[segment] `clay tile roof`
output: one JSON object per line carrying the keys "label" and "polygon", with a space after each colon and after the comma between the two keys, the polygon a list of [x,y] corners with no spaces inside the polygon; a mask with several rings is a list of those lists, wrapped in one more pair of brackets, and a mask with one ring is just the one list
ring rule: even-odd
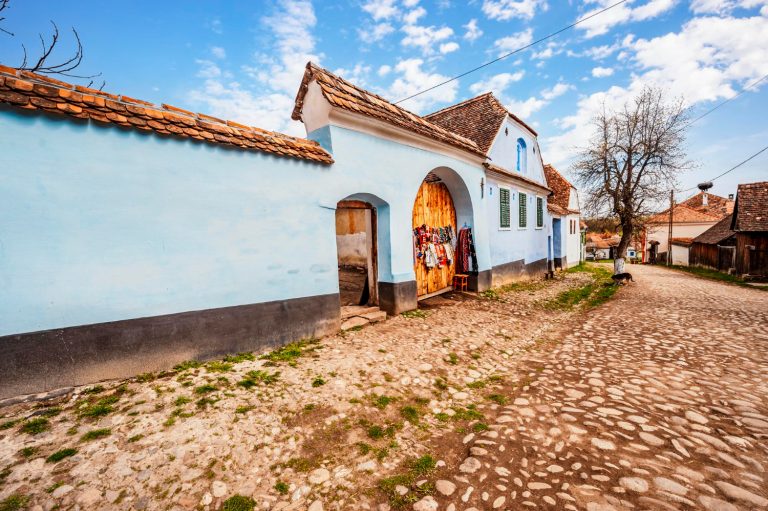
{"label": "clay tile roof", "polygon": [[546,164],[544,167],[544,172],[547,184],[553,191],[553,196],[549,198],[548,202],[556,205],[570,213],[578,213],[578,211],[573,211],[568,209],[571,189],[575,187],[565,178],[550,164]]}
{"label": "clay tile roof", "polygon": [[565,208],[563,208],[560,206],[556,204],[548,202],[547,206],[547,210],[551,213],[558,215],[564,216],[568,215],[569,211]]}
{"label": "clay tile roof", "polygon": [[334,107],[382,120],[387,123],[450,145],[477,155],[485,156],[476,143],[430,122],[419,116],[391,103],[384,98],[358,87],[326,70],[310,62],[306,67],[305,73],[298,91],[292,116],[293,120],[301,120],[301,114],[308,87],[313,79],[317,82],[326,100]]}
{"label": "clay tile roof", "polygon": [[[674,206],[673,215],[673,221],[675,224],[680,223],[698,223],[715,222],[721,218],[710,213],[700,212],[681,203]],[[652,216],[645,222],[648,224],[667,224],[669,221],[669,209]]]}
{"label": "clay tile roof", "polygon": [[733,214],[733,220],[731,228],[736,231],[759,232],[768,232],[768,181],[738,185],[736,203]]}
{"label": "clay tile roof", "polygon": [[685,246],[689,246],[693,243],[693,238],[687,237],[675,237],[671,238],[671,240],[672,245],[673,244]]}
{"label": "clay tile roof", "polygon": [[729,214],[733,211],[734,201],[711,193],[706,193],[707,199],[707,205],[704,205],[704,198],[705,192],[701,192],[680,203],[688,207],[697,211],[721,218]]}
{"label": "clay tile roof", "polygon": [[512,118],[535,136],[537,136],[537,132],[519,118],[507,110],[500,101],[494,97],[493,93],[489,92],[476,97],[427,115],[424,118],[450,131],[474,141],[487,156],[493,142],[507,115]]}
{"label": "clay tile roof", "polygon": [[157,106],[148,102],[70,84],[44,76],[0,65],[0,102],[23,109],[47,112],[166,135],[171,135],[264,152],[274,155],[311,161],[326,164],[334,163],[332,157],[317,142],[224,121],[167,105]]}
{"label": "clay tile roof", "polygon": [[735,233],[731,230],[732,214],[729,214],[717,223],[701,234],[693,239],[693,243],[713,244],[717,244],[734,235]]}

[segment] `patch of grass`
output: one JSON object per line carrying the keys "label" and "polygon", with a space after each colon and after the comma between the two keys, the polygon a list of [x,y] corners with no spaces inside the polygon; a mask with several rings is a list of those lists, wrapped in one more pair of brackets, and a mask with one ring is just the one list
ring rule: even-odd
{"label": "patch of grass", "polygon": [[152,372],[145,372],[147,373],[142,373],[138,375],[135,377],[136,381],[141,383],[153,381],[155,380],[157,376]]}
{"label": "patch of grass", "polygon": [[[430,455],[425,455],[419,458],[408,460],[405,464],[407,471],[379,481],[378,486],[381,491],[386,494],[389,499],[391,506],[396,509],[412,504],[424,496],[434,493],[434,485],[431,483],[426,483],[420,486],[415,485],[416,481],[428,475],[433,472],[436,466],[436,460]],[[395,489],[399,486],[403,486],[411,490],[404,495],[400,495]]]}
{"label": "patch of grass", "polygon": [[46,462],[50,463],[54,463],[62,460],[66,458],[74,455],[77,453],[77,449],[71,448],[66,448],[58,451],[52,454],[46,458]]}
{"label": "patch of grass", "polygon": [[359,442],[355,444],[357,446],[359,454],[364,456],[371,452],[373,448],[372,447],[371,445],[364,442]]}
{"label": "patch of grass", "polygon": [[250,497],[239,495],[234,495],[225,500],[222,507],[222,511],[253,511],[257,503]]}
{"label": "patch of grass", "polygon": [[318,376],[313,379],[312,383],[312,387],[318,387],[322,386],[326,384],[326,382],[322,377]]}
{"label": "patch of grass", "polygon": [[284,495],[288,494],[289,489],[289,485],[286,483],[282,481],[277,481],[275,485],[274,484],[274,488],[279,494]]}
{"label": "patch of grass", "polygon": [[477,410],[475,405],[467,405],[466,408],[455,407],[454,409],[456,413],[453,417],[454,420],[479,420],[484,418],[483,414]]}
{"label": "patch of grass", "polygon": [[203,384],[203,385],[196,387],[194,390],[195,393],[200,395],[210,393],[219,390],[216,386],[209,384]]}
{"label": "patch of grass", "polygon": [[45,417],[49,418],[54,417],[60,414],[62,410],[58,407],[50,407],[44,409],[37,414],[38,416]]}
{"label": "patch of grass", "polygon": [[82,394],[97,394],[105,391],[105,388],[101,385],[95,385],[95,386],[87,388],[82,391]]}
{"label": "patch of grass", "polygon": [[228,372],[232,369],[233,365],[230,363],[222,361],[212,361],[205,365],[206,370],[210,372],[215,372],[219,373]]}
{"label": "patch of grass", "polygon": [[362,423],[366,428],[366,432],[369,438],[374,440],[378,440],[386,437],[390,438],[394,437],[397,430],[401,429],[402,425],[400,424],[389,424],[385,426],[375,425],[370,425],[366,423]]}
{"label": "patch of grass", "polygon": [[130,437],[127,440],[128,443],[134,443],[142,439],[145,436],[142,434],[138,434]]}
{"label": "patch of grass", "polygon": [[309,458],[299,457],[297,458],[292,458],[285,462],[283,466],[292,469],[297,472],[305,473],[317,467],[317,461]]}
{"label": "patch of grass", "polygon": [[499,394],[492,394],[487,396],[488,399],[502,406],[507,404],[508,400],[506,396]]}
{"label": "patch of grass", "polygon": [[35,455],[38,451],[37,447],[24,447],[26,448],[22,448],[19,452],[20,455],[25,458],[29,458]]}
{"label": "patch of grass", "polygon": [[486,424],[481,422],[477,422],[472,426],[472,430],[477,433],[478,433],[489,430],[489,426]]}
{"label": "patch of grass", "polygon": [[196,406],[199,408],[205,408],[209,405],[215,404],[216,400],[208,398],[209,397],[204,397],[196,401]]}
{"label": "patch of grass", "polygon": [[267,360],[273,364],[285,362],[291,365],[295,365],[298,358],[309,352],[319,349],[319,340],[314,338],[302,340],[292,343],[286,345],[260,357],[262,359]]}
{"label": "patch of grass", "polygon": [[371,405],[379,409],[383,409],[387,407],[391,403],[397,400],[398,398],[384,395],[372,395],[371,398]]}
{"label": "patch of grass", "polygon": [[281,372],[268,373],[262,370],[253,370],[246,373],[245,378],[237,383],[240,386],[249,389],[261,384],[270,385],[278,381]]}
{"label": "patch of grass", "polygon": [[458,363],[459,359],[458,355],[454,352],[450,352],[448,355],[448,363],[455,365]]}
{"label": "patch of grass", "polygon": [[254,409],[256,407],[249,405],[241,405],[236,408],[235,413],[242,414],[246,413]]}
{"label": "patch of grass", "polygon": [[90,403],[85,407],[79,410],[79,416],[88,417],[92,418],[104,416],[114,411],[113,405],[119,401],[119,396],[122,392],[117,391],[113,394],[102,398],[94,403]]}
{"label": "patch of grass", "polygon": [[61,487],[64,483],[60,481],[57,482],[45,489],[46,493],[51,493],[57,489],[57,488]]}
{"label": "patch of grass", "polygon": [[402,313],[401,312],[401,316],[407,319],[425,319],[429,315],[427,311],[418,309],[414,309],[416,310],[406,311]]}
{"label": "patch of grass", "polygon": [[85,442],[94,440],[106,437],[111,435],[111,429],[107,428],[103,428],[101,429],[96,429],[88,432],[81,436],[80,441]]}
{"label": "patch of grass", "polygon": [[499,293],[496,289],[489,289],[480,293],[479,294],[481,297],[488,300],[499,301],[501,300],[501,297]]}
{"label": "patch of grass", "polygon": [[477,380],[467,384],[467,387],[473,389],[478,389],[483,388],[488,384],[483,380]]}
{"label": "patch of grass", "polygon": [[223,359],[225,363],[226,362],[234,364],[241,363],[247,361],[255,361],[255,355],[251,352],[243,352],[232,355],[228,355]]}
{"label": "patch of grass", "polygon": [[173,369],[178,372],[187,371],[185,370],[193,369],[197,368],[201,366],[201,362],[194,360],[188,360],[176,365]]}
{"label": "patch of grass", "polygon": [[191,402],[191,398],[189,398],[185,396],[178,396],[174,401],[174,405],[177,406],[182,406],[186,404]]}
{"label": "patch of grass", "polygon": [[14,419],[16,420],[12,420],[4,422],[0,424],[0,430],[4,430],[12,428],[20,422],[21,422],[21,419]]}
{"label": "patch of grass", "polygon": [[20,428],[20,432],[29,434],[34,435],[41,433],[50,429],[50,424],[48,419],[39,417],[30,420],[24,423]]}
{"label": "patch of grass", "polygon": [[13,494],[0,501],[0,511],[18,511],[24,509],[27,505],[29,501],[29,497],[24,495]]}
{"label": "patch of grass", "polygon": [[674,265],[670,267],[675,270],[682,271],[694,275],[698,277],[727,283],[764,291],[768,291],[768,286],[751,286],[743,279],[735,275],[728,274],[711,269],[698,267]]}
{"label": "patch of grass", "polygon": [[412,424],[418,424],[420,420],[420,412],[418,408],[412,405],[408,405],[400,408],[400,413],[403,418]]}
{"label": "patch of grass", "polygon": [[439,390],[444,391],[448,389],[448,385],[446,380],[442,378],[436,378],[434,381],[433,385]]}

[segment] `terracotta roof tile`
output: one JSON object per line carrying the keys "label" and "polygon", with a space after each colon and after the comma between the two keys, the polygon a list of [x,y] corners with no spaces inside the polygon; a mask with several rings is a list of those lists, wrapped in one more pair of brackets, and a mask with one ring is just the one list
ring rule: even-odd
{"label": "terracotta roof tile", "polygon": [[705,192],[701,192],[680,203],[700,212],[706,213],[721,218],[729,214],[733,211],[734,201],[711,193],[706,193],[707,199],[707,205],[704,205],[704,198]]}
{"label": "terracotta roof tile", "polygon": [[332,157],[317,142],[224,121],[164,104],[160,108],[148,102],[74,85],[44,76],[0,65],[0,102],[31,110],[38,110],[153,132],[165,135],[183,136],[205,141],[249,149],[255,149],[275,155],[312,161],[327,164],[333,163]]}
{"label": "terracotta roof tile", "polygon": [[385,99],[358,87],[326,70],[309,62],[306,67],[305,73],[298,91],[292,116],[293,120],[300,120],[305,96],[311,81],[315,80],[319,85],[323,95],[330,104],[339,108],[372,117],[407,130],[459,148],[477,155],[485,155],[474,142],[449,131],[389,102]]}
{"label": "terracotta roof tile", "polygon": [[546,164],[544,167],[544,172],[547,184],[553,191],[553,196],[549,198],[549,202],[555,204],[561,208],[573,213],[578,213],[578,211],[569,210],[570,194],[571,189],[575,187],[565,178],[550,164]]}
{"label": "terracotta roof tile", "polygon": [[693,243],[718,244],[735,234],[731,229],[731,224],[733,215],[729,214],[707,230],[693,239]]}
{"label": "terracotta roof tile", "polygon": [[735,231],[758,232],[768,232],[768,181],[745,184],[740,184],[738,187],[732,227]]}
{"label": "terracotta roof tile", "polygon": [[495,97],[489,92],[476,97],[427,115],[424,118],[452,132],[474,141],[487,156],[498,131],[508,115],[534,135],[538,136],[536,132],[522,120],[507,110]]}
{"label": "terracotta roof tile", "polygon": [[[566,208],[562,208],[562,207],[556,204],[548,202],[547,207],[548,211],[557,215],[565,216],[569,214],[569,212]],[[551,197],[548,199],[551,200]]]}
{"label": "terracotta roof tile", "polygon": [[[674,206],[673,215],[673,223],[698,223],[715,222],[721,218],[715,215],[699,211],[681,203]],[[669,208],[661,213],[652,216],[645,222],[648,224],[668,224],[669,220]]]}

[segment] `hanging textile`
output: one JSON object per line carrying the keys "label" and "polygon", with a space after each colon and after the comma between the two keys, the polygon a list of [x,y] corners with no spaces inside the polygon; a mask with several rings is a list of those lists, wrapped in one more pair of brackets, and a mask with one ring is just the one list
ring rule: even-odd
{"label": "hanging textile", "polygon": [[456,252],[457,240],[452,226],[436,227],[430,227],[426,225],[413,228],[413,251],[414,263],[421,260],[428,269],[435,268],[443,268],[454,263],[456,258]]}
{"label": "hanging textile", "polygon": [[473,239],[471,229],[470,227],[463,227],[459,232],[456,253],[456,272],[459,273],[464,274],[472,272],[477,272],[477,261]]}

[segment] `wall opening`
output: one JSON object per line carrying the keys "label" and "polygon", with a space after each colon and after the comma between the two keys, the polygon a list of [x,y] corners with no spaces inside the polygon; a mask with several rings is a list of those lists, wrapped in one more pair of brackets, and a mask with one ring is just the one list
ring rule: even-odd
{"label": "wall opening", "polygon": [[355,306],[378,305],[377,277],[378,273],[377,240],[377,210],[371,203],[358,200],[342,200],[337,205],[335,218],[336,222],[336,237],[340,300],[342,307]]}

